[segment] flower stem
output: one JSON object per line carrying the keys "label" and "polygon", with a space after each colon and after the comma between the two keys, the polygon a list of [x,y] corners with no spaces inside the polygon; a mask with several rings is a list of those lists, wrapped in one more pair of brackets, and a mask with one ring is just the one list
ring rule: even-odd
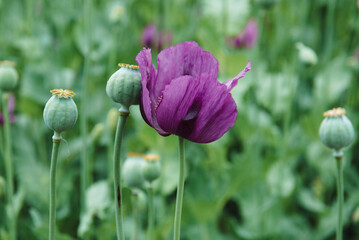
{"label": "flower stem", "polygon": [[54,131],[53,140],[53,144],[51,160],[50,173],[50,192],[49,219],[49,240],[55,240],[55,233],[56,213],[56,169],[58,154],[60,144],[62,137],[61,138],[61,133],[55,132]]}
{"label": "flower stem", "polygon": [[343,164],[342,166],[343,153],[341,152],[336,152],[335,151],[334,156],[336,160],[337,170],[337,185],[338,205],[338,222],[336,236],[336,240],[342,240],[343,228],[343,205],[344,197],[343,178]]}
{"label": "flower stem", "polygon": [[132,200],[134,215],[134,226],[132,235],[131,240],[135,240],[137,239],[137,235],[139,226],[139,211],[137,203],[138,197],[138,193],[135,191],[133,191],[132,194]]}
{"label": "flower stem", "polygon": [[81,159],[80,182],[80,188],[81,200],[80,204],[81,208],[81,214],[84,214],[85,210],[85,202],[86,190],[88,186],[88,174],[89,170],[88,157],[88,135],[87,124],[88,120],[87,109],[86,102],[87,104],[88,91],[89,77],[90,63],[91,41],[91,14],[92,0],[85,0],[84,3],[83,13],[84,29],[84,49],[83,56],[84,54],[83,76],[81,90],[82,91],[81,95],[80,122],[80,133],[83,145],[81,149]]}
{"label": "flower stem", "polygon": [[184,187],[185,167],[185,162],[184,153],[185,155],[184,146],[184,139],[180,137],[179,138],[179,161],[180,159],[179,166],[179,179],[177,192],[176,201],[175,217],[174,224],[174,240],[179,240],[180,238],[181,217],[182,209],[183,197]]}
{"label": "flower stem", "polygon": [[129,114],[129,110],[124,108],[119,108],[119,117],[116,130],[115,137],[114,149],[113,160],[114,184],[115,202],[116,216],[116,220],[117,240],[121,240],[125,239],[122,224],[123,219],[122,202],[122,190],[120,180],[121,180],[120,173],[121,173],[120,168],[121,167],[120,160],[120,151],[124,129],[125,124],[127,118]]}
{"label": "flower stem", "polygon": [[148,240],[152,240],[153,239],[153,235],[154,219],[154,214],[153,197],[153,188],[152,183],[149,183],[148,190],[147,188],[148,192],[149,207],[148,212]]}
{"label": "flower stem", "polygon": [[2,97],[2,101],[4,121],[4,128],[5,144],[4,153],[6,172],[6,179],[7,198],[8,204],[10,208],[8,219],[10,231],[10,240],[17,240],[16,233],[16,216],[14,203],[13,198],[14,193],[13,176],[12,156],[11,143],[11,136],[9,116],[8,107],[9,93],[4,92]]}

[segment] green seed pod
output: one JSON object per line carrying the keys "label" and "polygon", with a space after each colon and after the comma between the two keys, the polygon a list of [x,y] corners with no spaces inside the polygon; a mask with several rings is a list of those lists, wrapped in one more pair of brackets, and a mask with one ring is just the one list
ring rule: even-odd
{"label": "green seed pod", "polygon": [[56,132],[61,132],[67,130],[71,128],[75,125],[78,115],[77,107],[75,103],[72,98],[76,94],[69,90],[58,89],[50,90],[54,96],[51,97],[46,104],[44,109],[43,116],[45,123],[48,127]]}
{"label": "green seed pod", "polygon": [[107,83],[106,90],[107,95],[115,102],[121,103],[124,107],[128,109],[130,105],[135,105],[139,104],[142,86],[141,80],[141,76],[137,66],[124,64],[118,64],[121,68],[113,74],[110,78]]}
{"label": "green seed pod", "polygon": [[148,154],[143,157],[144,161],[145,160],[142,166],[142,170],[145,181],[146,180],[150,182],[154,181],[155,180],[160,177],[161,171],[161,165],[159,160],[159,156],[155,154]]}
{"label": "green seed pod", "polygon": [[319,134],[320,138],[324,145],[328,147],[337,151],[349,145],[353,141],[354,137],[354,129],[351,122],[345,115],[345,110],[342,108],[335,108],[337,109],[330,110],[324,113],[325,118],[322,122],[319,130]]}
{"label": "green seed pod", "polygon": [[130,187],[135,188],[141,188],[143,184],[144,180],[142,172],[142,167],[143,161],[142,157],[135,156],[133,157],[128,157],[125,162],[123,166],[123,179],[126,184]]}
{"label": "green seed pod", "polygon": [[4,62],[0,62],[0,89],[5,91],[9,91],[13,90],[16,86],[18,81],[18,74],[14,67],[15,64],[9,61],[2,61]]}

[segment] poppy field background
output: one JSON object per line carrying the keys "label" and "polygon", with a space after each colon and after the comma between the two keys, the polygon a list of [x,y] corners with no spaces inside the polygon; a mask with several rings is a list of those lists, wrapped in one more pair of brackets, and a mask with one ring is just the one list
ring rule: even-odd
{"label": "poppy field background", "polygon": [[[308,0],[302,1],[280,0],[171,0],[127,0],[119,1],[71,0],[39,1],[0,0],[0,60],[13,60],[20,77],[18,86],[13,93],[15,97],[15,121],[12,125],[13,159],[16,210],[18,215],[18,239],[48,239],[49,173],[52,131],[43,123],[42,111],[54,88],[72,89],[77,95],[73,98],[79,109],[79,118],[74,128],[62,134],[68,143],[61,143],[57,172],[57,239],[116,239],[116,230],[112,191],[111,163],[114,131],[117,119],[116,106],[105,93],[107,79],[118,69],[117,63],[136,64],[135,57],[143,47],[141,36],[146,26],[153,24],[167,34],[171,32],[171,41],[165,40],[163,47],[191,40],[196,41],[203,49],[212,53],[219,61],[219,82],[234,78],[244,67],[249,59],[253,67],[231,92],[238,106],[238,116],[235,126],[218,141],[208,144],[199,144],[186,141],[186,176],[181,234],[182,239],[258,240],[291,239],[334,240],[337,220],[336,187],[336,170],[332,152],[319,141],[318,130],[325,111],[334,107],[344,107],[356,130],[359,124],[359,2],[352,0]],[[163,137],[145,123],[137,106],[132,106],[123,141],[123,161],[129,152],[159,154],[162,167],[161,178],[155,182],[155,240],[166,240],[172,237],[176,189],[178,178],[178,149],[176,136]],[[356,136],[354,143],[345,150],[344,183],[344,239],[359,239],[359,143]],[[5,173],[3,153],[0,153],[0,240],[7,240]],[[227,41],[242,32],[249,21],[255,21],[258,32],[255,43],[236,47]],[[131,236],[134,220],[130,189],[125,187],[123,191],[124,213],[124,226],[127,238]],[[86,156],[90,164],[91,174],[85,194],[80,194],[81,156]],[[141,227],[137,239],[145,239],[147,223],[146,192],[144,187],[139,206]],[[151,55],[156,56],[159,50],[154,47]]]}

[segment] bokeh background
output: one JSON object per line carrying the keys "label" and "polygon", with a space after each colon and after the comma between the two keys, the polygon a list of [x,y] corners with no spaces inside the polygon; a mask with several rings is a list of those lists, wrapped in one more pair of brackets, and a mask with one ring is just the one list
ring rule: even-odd
{"label": "bokeh background", "polygon": [[[0,60],[13,60],[20,75],[19,85],[13,93],[16,103],[12,131],[16,195],[14,199],[18,216],[18,239],[48,239],[49,172],[52,132],[43,123],[42,110],[53,88],[73,89],[77,94],[74,99],[79,108],[79,119],[75,127],[62,135],[68,142],[61,145],[57,179],[57,239],[115,239],[116,232],[111,179],[111,160],[117,107],[105,94],[106,81],[118,67],[117,62],[136,64],[135,57],[145,44],[153,48],[154,62],[160,48],[184,41],[193,40],[216,57],[220,63],[219,81],[230,79],[243,69],[249,59],[253,68],[231,93],[237,103],[239,115],[233,128],[219,140],[210,144],[186,143],[187,174],[185,186],[182,225],[182,239],[225,240],[239,239],[258,240],[296,239],[301,240],[329,240],[335,237],[337,207],[336,202],[336,167],[331,151],[321,144],[318,134],[323,112],[334,107],[344,107],[355,128],[359,127],[359,6],[356,0],[170,0],[125,0],[121,1],[97,0],[0,0]],[[155,240],[172,239],[176,187],[178,175],[177,136],[161,137],[143,121],[137,105],[133,107],[126,129],[122,155],[123,160],[129,152],[158,154],[161,158],[162,176],[155,184]],[[344,239],[350,240],[359,239],[359,144],[356,138],[354,143],[345,150],[344,184],[345,188],[344,222]],[[7,239],[4,155],[0,153],[0,239]],[[130,189],[125,187],[124,194],[126,236],[130,238],[134,223]],[[146,192],[143,187],[140,231],[137,239],[144,239],[147,225]],[[88,162],[91,173],[85,190],[81,188],[81,164],[84,158]],[[148,25],[158,29],[146,41],[141,38]]]}

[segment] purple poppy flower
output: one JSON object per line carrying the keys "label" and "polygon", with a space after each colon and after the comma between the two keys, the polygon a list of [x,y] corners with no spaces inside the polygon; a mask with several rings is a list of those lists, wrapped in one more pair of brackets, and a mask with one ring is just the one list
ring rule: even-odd
{"label": "purple poppy flower", "polygon": [[139,65],[142,79],[141,113],[145,121],[163,136],[174,134],[194,142],[203,143],[207,143],[212,142],[218,139],[234,125],[237,114],[237,108],[235,102],[230,94],[230,90],[237,85],[238,79],[244,77],[245,73],[251,69],[251,65],[249,61],[245,69],[232,79],[225,82],[223,84],[217,81],[218,67],[218,62],[212,54],[204,50],[195,42],[189,42],[181,43],[166,49],[160,52],[157,59],[158,71],[152,63],[151,49],[144,49],[137,55],[136,60]]}
{"label": "purple poppy flower", "polygon": [[226,39],[228,45],[234,48],[240,48],[244,47],[247,48],[251,48],[256,44],[258,37],[258,25],[256,20],[252,19],[247,24],[241,33],[240,33],[235,37],[229,37]]}
{"label": "purple poppy flower", "polygon": [[[359,61],[359,47],[357,48],[356,49],[354,55],[357,60]],[[358,1],[359,3],[359,0]]]}
{"label": "purple poppy flower", "polygon": [[156,26],[152,24],[146,27],[142,33],[141,42],[144,47],[155,49],[158,51],[163,50],[161,49],[165,46],[170,46],[172,43],[172,32],[170,31],[166,32],[158,30]]}
{"label": "purple poppy flower", "polygon": [[[11,124],[15,122],[15,113],[14,115],[15,107],[15,98],[13,94],[10,94],[8,102],[8,106],[9,118]],[[0,113],[0,125],[3,125],[4,123],[4,117],[2,113]]]}
{"label": "purple poppy flower", "polygon": [[157,28],[155,25],[151,24],[152,25],[148,25],[144,30],[142,34],[142,38],[141,39],[142,45],[149,48],[153,45],[154,41],[155,38],[158,33]]}

